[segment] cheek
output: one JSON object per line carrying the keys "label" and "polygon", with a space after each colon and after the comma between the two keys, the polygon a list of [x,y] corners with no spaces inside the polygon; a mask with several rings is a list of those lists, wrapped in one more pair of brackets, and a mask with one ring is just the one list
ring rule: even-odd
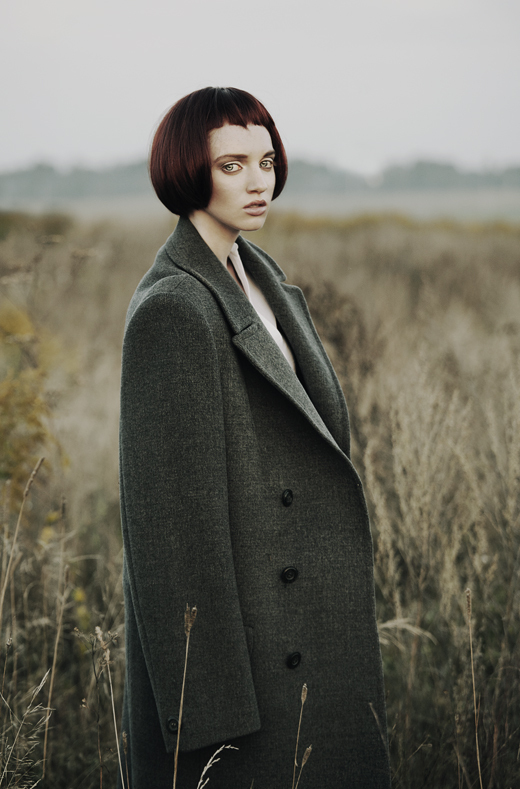
{"label": "cheek", "polygon": [[222,184],[214,181],[210,205],[216,210],[224,208],[232,203],[234,190],[232,189],[230,184],[226,183]]}

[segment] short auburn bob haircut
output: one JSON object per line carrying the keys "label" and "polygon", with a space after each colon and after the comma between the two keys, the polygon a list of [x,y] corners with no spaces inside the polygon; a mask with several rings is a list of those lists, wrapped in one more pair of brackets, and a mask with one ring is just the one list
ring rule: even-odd
{"label": "short auburn bob haircut", "polygon": [[279,133],[271,116],[261,102],[245,91],[234,88],[207,87],[184,96],[169,110],[160,123],[155,134],[151,149],[149,167],[151,181],[159,199],[172,213],[187,217],[192,211],[206,208],[211,198],[212,184],[209,132],[226,124],[246,127],[250,125],[264,126],[269,132],[275,153],[275,174],[276,178],[273,200],[281,193],[287,179],[287,158]]}

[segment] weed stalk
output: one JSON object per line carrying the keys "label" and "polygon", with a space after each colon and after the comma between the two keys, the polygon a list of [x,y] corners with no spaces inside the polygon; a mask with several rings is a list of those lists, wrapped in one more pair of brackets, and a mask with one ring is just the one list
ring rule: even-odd
{"label": "weed stalk", "polygon": [[302,759],[302,762],[299,773],[298,778],[295,789],[298,789],[303,769],[312,751],[312,745],[310,745],[306,749]]}
{"label": "weed stalk", "polygon": [[45,458],[41,457],[38,461],[30,476],[25,488],[15,530],[13,537],[10,555],[6,571],[2,588],[0,594],[0,627],[3,620],[3,608],[6,590],[10,579],[10,573],[20,526],[25,503],[27,499],[30,489],[39,470]]}
{"label": "weed stalk", "polygon": [[471,608],[471,590],[467,587],[466,592],[467,609],[469,632],[470,652],[472,679],[473,694],[474,710],[475,730],[476,752],[480,787],[480,789],[483,789],[479,750],[478,731],[478,715],[476,699],[475,677],[474,670],[474,663],[472,639]]}
{"label": "weed stalk", "polygon": [[298,767],[297,757],[299,741],[301,724],[303,711],[303,707],[305,703],[307,696],[307,686],[305,682],[302,687],[301,698],[301,703],[299,720],[295,750],[294,760],[293,773],[292,789],[295,789],[296,771],[297,765]]}
{"label": "weed stalk", "polygon": [[57,626],[49,688],[48,700],[47,704],[49,711],[45,727],[42,769],[42,781],[45,777],[48,740],[48,733],[56,667],[59,644],[61,635],[66,595],[67,575],[67,567],[63,573],[64,553],[64,529],[65,507],[65,498],[62,499],[60,518],[61,524],[61,538],[58,580],[58,597]]}
{"label": "weed stalk", "polygon": [[178,762],[178,758],[180,739],[180,734],[182,722],[183,705],[185,685],[190,637],[191,631],[197,615],[197,606],[190,608],[187,602],[185,613],[185,626],[186,644],[184,668],[180,704],[176,746],[174,764],[173,789],[176,789]]}

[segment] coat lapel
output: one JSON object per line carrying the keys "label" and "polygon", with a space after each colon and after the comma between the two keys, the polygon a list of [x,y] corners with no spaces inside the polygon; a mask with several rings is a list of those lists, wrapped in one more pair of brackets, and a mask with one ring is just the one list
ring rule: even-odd
{"label": "coat lapel", "polygon": [[281,284],[286,276],[270,258],[268,264],[264,259],[265,254],[244,239],[238,238],[241,257],[246,268],[263,292],[290,344],[301,371],[306,389],[291,368],[254,309],[237,284],[230,276],[188,219],[181,218],[174,233],[166,243],[166,251],[174,263],[208,287],[218,301],[233,331],[232,342],[264,377],[292,402],[329,444],[344,457],[348,450],[341,424],[345,425],[346,409],[339,385],[324,351],[314,332],[301,291],[297,288]]}
{"label": "coat lapel", "polygon": [[244,265],[264,294],[275,314],[279,324],[294,352],[300,369],[303,382],[312,402],[338,444],[346,454],[350,454],[349,437],[349,417],[344,397],[339,382],[316,331],[304,297],[300,288],[286,284],[285,275],[275,262],[256,246],[239,237],[238,242]]}

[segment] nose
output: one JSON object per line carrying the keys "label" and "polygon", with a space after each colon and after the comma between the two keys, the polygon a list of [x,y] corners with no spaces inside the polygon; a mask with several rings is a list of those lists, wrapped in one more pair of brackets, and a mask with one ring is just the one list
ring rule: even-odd
{"label": "nose", "polygon": [[251,173],[248,182],[247,191],[252,193],[253,192],[262,193],[267,190],[268,184],[266,178],[266,174],[259,170],[255,168]]}

